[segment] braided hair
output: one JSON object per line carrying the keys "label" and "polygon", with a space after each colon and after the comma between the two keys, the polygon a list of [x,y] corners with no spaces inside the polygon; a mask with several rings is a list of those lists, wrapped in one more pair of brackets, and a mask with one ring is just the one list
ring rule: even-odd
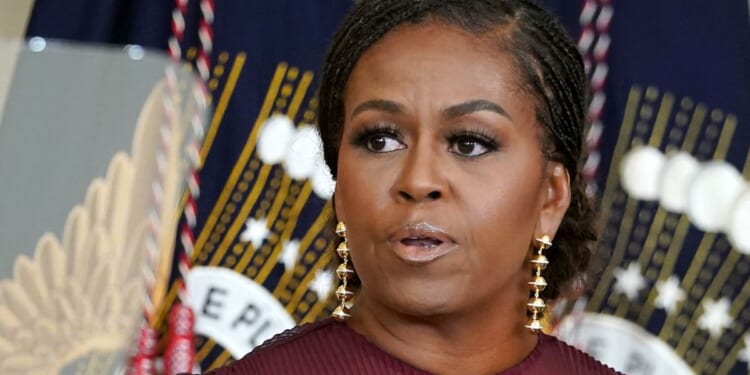
{"label": "braided hair", "polygon": [[344,118],[343,98],[349,77],[361,55],[395,27],[405,24],[415,25],[429,21],[441,22],[458,27],[473,35],[494,37],[499,48],[513,56],[522,89],[535,100],[536,117],[542,129],[541,142],[544,155],[547,159],[559,162],[569,171],[571,187],[571,203],[558,230],[553,247],[547,253],[551,265],[543,272],[550,285],[543,292],[543,298],[555,299],[577,281],[583,281],[591,259],[593,243],[596,239],[593,204],[585,195],[585,183],[582,178],[583,138],[587,100],[586,81],[582,60],[577,49],[558,22],[542,8],[527,0],[360,0],[335,35],[324,64],[319,92],[318,124],[323,144],[324,158],[335,178],[337,171],[338,151],[342,137]]}

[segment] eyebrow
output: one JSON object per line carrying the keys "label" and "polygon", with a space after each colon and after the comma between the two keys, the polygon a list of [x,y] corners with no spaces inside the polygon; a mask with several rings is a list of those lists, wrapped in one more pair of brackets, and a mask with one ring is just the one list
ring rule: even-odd
{"label": "eyebrow", "polygon": [[369,110],[377,110],[394,114],[400,114],[404,112],[403,106],[393,101],[381,99],[377,99],[373,100],[369,100],[359,105],[352,111],[351,118],[362,112]]}
{"label": "eyebrow", "polygon": [[[449,119],[453,119],[467,115],[475,112],[484,111],[489,111],[494,112],[511,120],[513,119],[504,108],[493,102],[482,99],[477,99],[453,105],[442,110],[443,117]],[[354,117],[358,114],[368,110],[376,110],[396,114],[400,114],[404,112],[404,107],[400,104],[390,100],[378,99],[369,100],[357,106],[352,112],[350,118]]]}
{"label": "eyebrow", "polygon": [[452,119],[464,116],[475,112],[484,111],[489,111],[494,112],[511,120],[513,119],[503,107],[493,102],[482,99],[468,101],[445,108],[442,112],[445,118]]}

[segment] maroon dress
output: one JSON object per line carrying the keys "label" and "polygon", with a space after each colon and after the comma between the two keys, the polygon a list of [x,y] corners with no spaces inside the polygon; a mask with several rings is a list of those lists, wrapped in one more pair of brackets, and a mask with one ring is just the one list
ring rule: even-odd
{"label": "maroon dress", "polygon": [[[429,373],[413,367],[395,358],[378,348],[364,337],[345,325],[330,319],[308,324],[285,331],[255,349],[241,359],[225,367],[212,371],[209,375],[289,374],[385,374],[424,375]],[[500,375],[531,374],[557,375],[574,374],[619,374],[616,371],[602,364],[583,352],[549,335],[540,334],[537,346],[520,364],[499,373]]]}

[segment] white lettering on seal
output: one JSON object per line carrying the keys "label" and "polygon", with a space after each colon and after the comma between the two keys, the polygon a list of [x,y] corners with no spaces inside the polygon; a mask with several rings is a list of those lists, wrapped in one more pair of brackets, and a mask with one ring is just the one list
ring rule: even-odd
{"label": "white lettering on seal", "polygon": [[240,358],[257,346],[278,333],[295,326],[295,322],[282,305],[265,288],[246,277],[227,268],[211,267],[194,267],[187,276],[186,282],[190,303],[196,315],[195,332],[216,341],[236,359]]}

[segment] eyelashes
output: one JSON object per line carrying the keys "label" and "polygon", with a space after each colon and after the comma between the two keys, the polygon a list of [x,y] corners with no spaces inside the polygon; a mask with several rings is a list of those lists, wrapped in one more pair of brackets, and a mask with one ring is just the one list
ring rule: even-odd
{"label": "eyelashes", "polygon": [[351,144],[358,146],[365,146],[370,139],[379,136],[385,136],[400,140],[401,135],[398,129],[393,124],[385,123],[377,123],[363,127],[353,134]]}
{"label": "eyelashes", "polygon": [[352,144],[358,147],[363,148],[376,153],[383,153],[390,152],[405,148],[400,132],[391,124],[380,123],[363,128],[353,135]]}
{"label": "eyelashes", "polygon": [[499,148],[499,144],[497,140],[484,129],[466,130],[459,129],[449,133],[448,139],[451,151],[462,156],[469,157],[474,157],[483,155],[487,153],[497,151]]}
{"label": "eyelashes", "polygon": [[[481,128],[466,128],[462,129],[452,129],[444,136],[448,145],[448,151],[465,158],[474,158],[500,149],[500,145],[496,138],[485,129]],[[386,153],[404,149],[408,146],[404,143],[404,137],[397,127],[389,123],[379,123],[363,127],[352,136],[351,141],[352,145],[362,148],[374,153]]]}

